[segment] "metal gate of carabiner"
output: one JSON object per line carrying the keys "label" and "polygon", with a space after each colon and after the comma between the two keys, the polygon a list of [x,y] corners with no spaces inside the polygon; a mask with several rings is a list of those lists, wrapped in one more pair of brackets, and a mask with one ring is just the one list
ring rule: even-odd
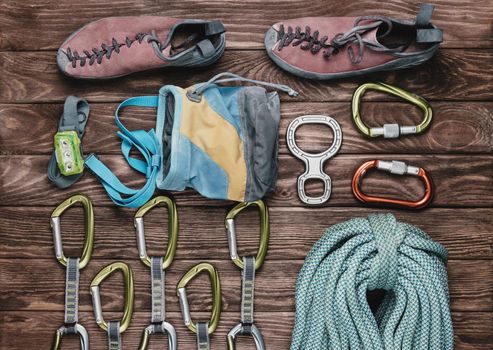
{"label": "metal gate of carabiner", "polygon": [[[169,322],[165,321],[165,270],[171,265],[176,251],[178,234],[178,217],[176,205],[172,199],[166,196],[158,196],[148,202],[139,209],[135,215],[134,220],[134,225],[136,229],[138,251],[141,261],[147,266],[151,268],[151,323],[143,331],[138,350],[146,350],[149,344],[151,335],[158,333],[166,334],[168,338],[168,350],[176,350],[177,346],[177,338],[175,328]],[[165,204],[168,211],[168,245],[164,256],[148,256],[146,248],[146,244],[144,226],[144,215],[159,204]]]}
{"label": "metal gate of carabiner", "polygon": [[[286,134],[286,140],[288,148],[293,155],[304,162],[306,168],[305,172],[298,177],[297,182],[298,195],[301,201],[307,204],[313,205],[325,203],[330,198],[331,192],[331,177],[324,172],[323,167],[324,163],[338,152],[342,144],[342,129],[335,119],[328,116],[320,115],[306,115],[295,118],[289,125]],[[296,143],[295,136],[297,129],[303,124],[321,124],[326,125],[332,129],[333,133],[333,141],[330,147],[325,151],[315,154],[308,153],[300,149]],[[324,184],[324,192],[319,197],[311,197],[306,194],[305,187],[306,180],[314,179],[321,180]]]}
{"label": "metal gate of carabiner", "polygon": [[[365,135],[371,137],[397,138],[403,135],[419,134],[425,131],[429,126],[432,120],[433,113],[430,104],[424,99],[400,88],[383,83],[366,83],[359,86],[353,94],[352,103],[352,118],[358,130]],[[396,123],[390,124],[384,124],[383,127],[369,127],[363,122],[360,113],[360,102],[362,97],[367,90],[374,90],[390,94],[401,98],[419,107],[423,113],[423,119],[418,125],[402,126]]]}
{"label": "metal gate of carabiner", "polygon": [[[235,350],[235,342],[237,335],[250,335],[253,337],[257,350],[265,350],[265,344],[261,333],[254,323],[254,290],[255,272],[263,265],[267,251],[270,231],[269,222],[268,210],[262,200],[258,200],[253,202],[240,203],[228,212],[226,217],[225,224],[228,236],[228,242],[231,260],[237,266],[242,270],[242,283],[241,312],[240,323],[230,330],[227,337],[228,350]],[[260,243],[257,255],[239,258],[237,250],[235,223],[235,218],[241,211],[250,206],[258,206],[260,215]]]}
{"label": "metal gate of carabiner", "polygon": [[[65,315],[64,318],[64,324],[56,331],[52,348],[52,350],[58,350],[61,345],[63,336],[69,334],[75,334],[79,335],[80,341],[80,348],[83,350],[89,350],[89,336],[85,328],[78,323],[79,278],[80,270],[84,268],[89,262],[92,254],[94,238],[94,217],[92,204],[88,197],[81,195],[74,195],[66,200],[56,207],[51,216],[50,222],[52,229],[55,255],[60,264],[66,267]],[[83,251],[81,257],[66,257],[63,250],[63,244],[61,234],[60,216],[68,209],[77,203],[81,203],[84,209],[85,221],[85,241]]]}
{"label": "metal gate of carabiner", "polygon": [[[414,209],[419,209],[425,207],[431,200],[433,196],[433,188],[432,181],[425,169],[408,165],[406,163],[398,161],[392,161],[372,160],[366,162],[359,166],[354,175],[352,181],[352,187],[353,193],[357,199],[364,203],[370,203],[387,204]],[[391,173],[392,174],[417,176],[422,180],[425,186],[425,191],[423,197],[416,201],[404,200],[380,197],[372,196],[365,194],[361,189],[361,183],[364,176],[367,172],[374,168]]]}
{"label": "metal gate of carabiner", "polygon": [[[119,262],[114,262],[101,269],[93,279],[90,286],[90,291],[92,298],[94,313],[97,325],[108,333],[108,346],[109,350],[121,350],[121,334],[127,330],[130,324],[133,313],[134,303],[134,290],[132,270],[126,263],[117,261]],[[117,271],[121,271],[123,275],[124,287],[124,307],[123,316],[120,321],[105,321],[103,316],[99,286],[108,276]]]}
{"label": "metal gate of carabiner", "polygon": [[253,202],[243,202],[238,204],[229,211],[226,217],[225,222],[228,239],[230,257],[234,264],[241,269],[244,269],[244,263],[238,254],[237,243],[236,238],[235,219],[238,214],[245,209],[252,206],[256,206],[259,208],[260,220],[260,245],[255,260],[255,269],[258,270],[263,263],[267,252],[269,240],[270,228],[268,210],[265,204],[261,199]]}
{"label": "metal gate of carabiner", "polygon": [[[209,263],[199,263],[188,270],[181,278],[177,285],[177,294],[179,299],[181,312],[185,326],[197,335],[197,350],[209,350],[209,335],[213,333],[218,327],[221,311],[221,288],[218,273],[214,266]],[[202,272],[207,272],[209,276],[212,290],[212,308],[211,317],[208,322],[198,322],[196,323],[192,320],[187,296],[186,287],[191,280]]]}

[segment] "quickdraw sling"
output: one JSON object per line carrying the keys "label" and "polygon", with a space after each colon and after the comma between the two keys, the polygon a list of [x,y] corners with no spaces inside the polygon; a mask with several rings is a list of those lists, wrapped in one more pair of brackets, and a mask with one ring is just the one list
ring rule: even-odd
{"label": "quickdraw sling", "polygon": [[[80,350],[89,350],[89,336],[86,330],[78,321],[79,283],[80,270],[87,266],[91,258],[93,248],[94,234],[94,218],[92,205],[88,197],[81,195],[74,195],[66,200],[56,207],[51,216],[51,224],[53,236],[55,255],[60,264],[66,267],[66,280],[65,303],[64,324],[57,330],[52,347],[53,350],[58,350],[61,346],[63,336],[69,334],[80,335]],[[85,241],[82,255],[79,257],[66,257],[63,250],[63,244],[61,234],[61,228],[60,217],[67,209],[80,202],[83,206],[85,214]]]}

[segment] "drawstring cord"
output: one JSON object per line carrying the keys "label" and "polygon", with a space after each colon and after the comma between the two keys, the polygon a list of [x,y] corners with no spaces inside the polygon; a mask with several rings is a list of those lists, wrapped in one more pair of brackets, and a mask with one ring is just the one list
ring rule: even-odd
{"label": "drawstring cord", "polygon": [[202,94],[207,88],[213,84],[219,84],[238,81],[250,83],[267,87],[281,91],[286,92],[289,96],[293,97],[298,96],[299,93],[287,85],[271,83],[263,81],[245,78],[236,74],[228,72],[224,72],[214,76],[206,82],[198,84],[192,89],[187,92],[188,98],[195,102],[200,102]]}

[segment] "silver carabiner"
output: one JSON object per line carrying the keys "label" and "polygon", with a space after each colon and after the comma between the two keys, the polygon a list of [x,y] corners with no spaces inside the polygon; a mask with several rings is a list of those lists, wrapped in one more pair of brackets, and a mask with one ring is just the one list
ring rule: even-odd
{"label": "silver carabiner", "polygon": [[60,348],[63,336],[69,334],[78,334],[80,341],[80,350],[89,350],[89,336],[85,328],[79,323],[75,323],[74,325],[70,326],[62,325],[57,331],[55,335],[55,339],[52,348],[53,350],[57,350]]}
{"label": "silver carabiner", "polygon": [[[342,129],[336,120],[328,116],[318,115],[306,115],[295,118],[289,125],[286,134],[286,139],[288,148],[293,155],[305,163],[306,170],[303,174],[299,176],[297,182],[298,194],[301,201],[307,204],[314,205],[325,203],[329,198],[331,194],[331,178],[323,170],[324,162],[335,155],[341,147],[342,141]],[[315,154],[308,153],[300,149],[297,145],[295,139],[295,134],[298,127],[305,124],[323,124],[329,126],[333,132],[333,141],[330,147],[325,151]],[[306,194],[305,187],[305,182],[310,179],[317,179],[323,181],[324,185],[324,191],[322,195],[317,197],[311,197]]]}
{"label": "silver carabiner", "polygon": [[159,324],[159,329],[156,329],[156,324],[150,324],[144,329],[138,349],[141,350],[146,350],[150,341],[151,335],[159,333],[162,334],[166,334],[168,338],[168,350],[177,350],[177,337],[175,328],[168,322],[164,321]]}
{"label": "silver carabiner", "polygon": [[257,350],[265,350],[265,345],[263,337],[258,328],[253,324],[246,326],[240,323],[233,328],[228,332],[227,338],[227,344],[228,350],[236,350],[235,341],[237,335],[251,335],[255,343]]}

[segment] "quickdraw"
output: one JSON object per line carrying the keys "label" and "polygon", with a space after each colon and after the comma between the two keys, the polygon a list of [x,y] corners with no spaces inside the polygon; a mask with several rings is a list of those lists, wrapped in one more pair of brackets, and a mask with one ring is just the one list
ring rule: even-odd
{"label": "quickdraw", "polygon": [[[394,86],[383,83],[368,83],[360,85],[353,94],[352,105],[352,118],[358,130],[366,136],[373,137],[384,136],[384,138],[397,138],[403,135],[418,134],[424,132],[429,126],[432,120],[432,109],[429,103],[421,97]],[[398,124],[384,124],[383,127],[369,127],[363,122],[360,113],[360,101],[362,97],[367,90],[374,90],[390,94],[401,98],[419,107],[423,112],[423,119],[418,125],[406,126],[401,126]]]}
{"label": "quickdraw", "polygon": [[[337,153],[341,146],[342,142],[342,129],[335,119],[328,116],[318,115],[306,115],[295,118],[288,126],[286,134],[286,139],[288,148],[293,155],[304,162],[306,169],[304,173],[298,177],[297,184],[298,194],[301,201],[307,204],[315,205],[325,203],[329,198],[331,194],[331,178],[323,170],[323,166],[325,161],[331,158]],[[330,147],[326,150],[317,154],[310,154],[300,149],[296,143],[295,138],[296,131],[300,126],[305,124],[323,124],[329,126],[333,132],[333,141]],[[317,197],[311,197],[306,194],[305,187],[305,182],[310,179],[317,179],[323,181],[324,185],[324,191],[322,195]]]}
{"label": "quickdraw", "polygon": [[[132,270],[131,270],[130,266],[122,262],[114,262],[100,270],[96,276],[93,279],[90,286],[90,291],[92,298],[94,313],[97,325],[108,333],[108,350],[121,350],[121,333],[125,332],[128,328],[133,314],[134,302],[134,291]],[[121,321],[105,321],[103,316],[101,302],[99,285],[110,275],[117,271],[121,271],[123,275],[124,285],[124,311]]]}
{"label": "quickdraw", "polygon": [[[217,328],[219,322],[221,311],[221,291],[218,273],[214,266],[208,263],[199,263],[186,272],[179,281],[177,287],[177,293],[180,303],[180,307],[184,322],[190,331],[196,333],[197,339],[197,350],[209,350],[210,346],[209,335],[213,333]],[[209,322],[200,322],[194,323],[191,317],[189,305],[186,291],[186,287],[190,281],[203,271],[207,272],[209,276],[212,290],[212,310],[211,317]]]}
{"label": "quickdraw", "polygon": [[[138,250],[141,261],[151,269],[151,306],[152,310],[151,319],[151,324],[144,329],[138,350],[146,350],[152,334],[159,333],[166,334],[168,338],[168,349],[172,350],[176,350],[177,346],[177,338],[175,328],[170,323],[165,321],[165,270],[172,264],[176,250],[178,234],[178,217],[176,205],[171,198],[164,196],[160,196],[151,200],[139,209],[135,215],[134,221],[134,225],[136,229]],[[159,204],[165,204],[168,210],[168,245],[164,256],[153,256],[149,257],[146,250],[146,245],[144,227],[144,215]]]}
{"label": "quickdraw", "polygon": [[[357,199],[364,203],[372,203],[387,204],[415,209],[423,208],[431,201],[433,194],[433,188],[432,181],[425,169],[408,165],[406,163],[398,161],[390,161],[372,160],[366,162],[359,166],[354,175],[352,181],[352,189],[354,194]],[[423,180],[425,187],[425,192],[423,197],[417,201],[413,201],[396,199],[371,196],[364,193],[361,189],[361,183],[366,172],[374,168],[391,173],[392,174],[417,176]]]}
{"label": "quickdraw", "polygon": [[[91,258],[93,248],[94,232],[94,221],[93,208],[89,198],[83,195],[74,195],[66,200],[56,207],[51,216],[51,224],[53,236],[55,255],[60,264],[66,267],[65,315],[64,318],[64,323],[56,332],[52,349],[57,350],[60,348],[63,336],[67,334],[78,334],[80,339],[80,348],[83,350],[89,350],[89,336],[85,328],[78,323],[79,280],[80,270],[84,268],[89,262]],[[63,244],[61,236],[61,232],[60,217],[65,211],[77,203],[82,203],[85,213],[85,241],[83,251],[81,257],[65,257],[63,250]]]}
{"label": "quickdraw", "polygon": [[[227,214],[225,224],[228,236],[228,241],[231,261],[242,270],[242,287],[241,318],[239,323],[229,331],[227,338],[228,350],[235,350],[235,342],[237,335],[250,335],[253,337],[257,350],[265,350],[265,345],[264,340],[260,331],[254,323],[254,291],[255,271],[261,267],[264,261],[268,246],[269,238],[269,220],[267,208],[262,200],[258,200],[253,202],[240,203],[236,206]],[[237,249],[235,227],[235,217],[244,209],[253,205],[258,206],[261,218],[260,243],[257,256],[248,256],[241,259],[237,253]]]}

